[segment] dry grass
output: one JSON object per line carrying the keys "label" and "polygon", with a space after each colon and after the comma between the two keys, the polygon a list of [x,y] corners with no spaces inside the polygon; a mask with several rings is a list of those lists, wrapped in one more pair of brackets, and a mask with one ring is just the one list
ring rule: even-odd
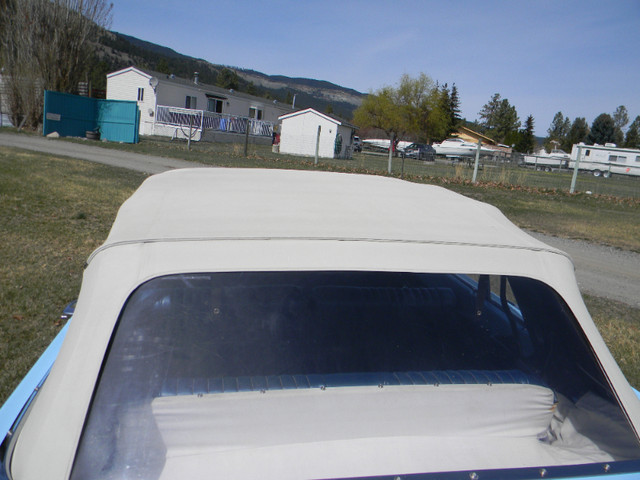
{"label": "dry grass", "polygon": [[621,369],[629,381],[636,389],[640,389],[640,309],[634,309],[622,303],[596,297],[584,295],[585,302],[603,338]]}
{"label": "dry grass", "polygon": [[143,180],[144,175],[76,160],[63,159],[16,150],[0,149],[0,246],[0,373],[0,403],[4,400],[56,334],[61,325],[57,320],[65,305],[78,295],[84,263],[89,254],[105,239],[119,206]]}

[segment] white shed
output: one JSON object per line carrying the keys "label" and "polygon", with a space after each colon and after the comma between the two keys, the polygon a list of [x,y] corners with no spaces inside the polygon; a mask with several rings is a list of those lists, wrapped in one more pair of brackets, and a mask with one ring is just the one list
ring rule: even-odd
{"label": "white shed", "polygon": [[[338,118],[321,113],[313,109],[309,108],[278,117],[281,125],[280,152],[289,154],[305,156],[315,156],[317,142],[318,144],[318,156],[324,158],[351,158],[353,139],[356,127]],[[318,138],[318,130],[320,133]]]}
{"label": "white shed", "polygon": [[[278,117],[291,111],[291,107],[276,101],[201,83],[196,75],[193,79],[186,79],[158,72],[140,69],[133,66],[107,74],[107,98],[118,100],[136,100],[141,112],[140,135],[183,135],[184,125],[182,129],[159,121],[158,112],[169,107],[177,114],[194,111],[208,117],[225,120],[212,122],[216,131],[220,133],[219,126],[232,124],[237,119],[247,118],[252,119],[256,135],[264,134],[270,144],[272,128],[261,128],[265,123],[271,127],[277,123]],[[193,139],[200,140],[201,130]],[[214,140],[223,141],[219,134]],[[228,130],[221,135],[228,134]]]}

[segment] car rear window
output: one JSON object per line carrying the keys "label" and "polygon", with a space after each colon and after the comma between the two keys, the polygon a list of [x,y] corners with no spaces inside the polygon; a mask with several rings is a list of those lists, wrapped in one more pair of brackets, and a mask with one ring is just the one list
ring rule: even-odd
{"label": "car rear window", "polygon": [[[468,385],[529,385],[549,391],[549,431],[541,429],[539,442],[554,443],[552,412],[559,402],[575,406],[586,397],[596,399],[607,408],[606,421],[619,427],[608,432],[602,430],[592,439],[612,460],[639,458],[637,441],[603,373],[569,308],[551,288],[533,279],[501,276],[378,272],[235,272],[173,275],[154,279],[138,287],[124,306],[107,353],[86,422],[73,471],[73,478],[161,478],[169,448],[153,408],[167,399],[192,397],[221,398],[244,392],[296,392],[345,388]],[[616,447],[608,448],[607,435],[616,435]]]}

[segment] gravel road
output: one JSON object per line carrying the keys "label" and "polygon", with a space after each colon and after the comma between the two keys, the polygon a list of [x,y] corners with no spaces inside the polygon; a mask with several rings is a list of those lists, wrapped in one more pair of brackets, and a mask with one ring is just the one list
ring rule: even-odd
{"label": "gravel road", "polygon": [[[640,308],[640,254],[592,244],[582,241],[571,240],[530,232],[533,236],[546,243],[568,253],[574,261],[578,283],[582,292],[623,302],[636,308]],[[182,160],[143,155],[104,148],[100,148],[99,144],[93,145],[72,143],[39,137],[4,133],[0,133],[0,146],[14,147],[87,160],[153,174],[176,168],[203,167],[203,165]]]}
{"label": "gravel road", "polygon": [[71,157],[128,169],[150,174],[160,173],[171,169],[184,168],[205,167],[205,165],[177,159],[144,155],[106,148],[100,148],[99,143],[94,141],[89,144],[81,144],[27,135],[0,133],[0,146],[14,147],[62,156]]}
{"label": "gravel road", "polygon": [[570,240],[532,232],[527,233],[542,241],[569,254],[573,260],[576,270],[576,276],[581,292],[620,301],[636,308],[640,308],[640,254],[611,247],[592,244],[584,241]]}

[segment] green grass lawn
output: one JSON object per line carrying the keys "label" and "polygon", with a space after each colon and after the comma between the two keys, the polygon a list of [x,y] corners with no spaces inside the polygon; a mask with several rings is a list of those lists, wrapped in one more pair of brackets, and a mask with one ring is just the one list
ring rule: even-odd
{"label": "green grass lawn", "polygon": [[[143,174],[82,161],[4,148],[0,148],[0,290],[0,403],[4,401],[61,327],[58,317],[65,305],[78,296],[84,263],[90,253],[105,240],[120,204],[145,180]],[[617,199],[511,187],[489,183],[473,186],[463,181],[449,181],[445,186],[496,205],[517,224],[543,232],[580,238],[640,251],[640,222],[637,202]],[[621,367],[634,386],[640,387],[640,309],[595,297],[586,297],[587,305]],[[250,167],[285,168],[315,168],[312,162],[293,158],[263,155],[256,151],[246,158],[232,146],[223,146],[220,153],[207,163]],[[341,171],[367,171],[346,166],[325,164],[320,168]],[[419,176],[416,181],[444,183],[427,176]]]}
{"label": "green grass lawn", "polygon": [[144,175],[78,160],[62,159],[16,150],[0,149],[0,262],[0,403],[4,400],[53,338],[61,326],[57,320],[65,305],[78,296],[84,264],[89,254],[104,241],[120,204],[131,194],[144,179]]}

